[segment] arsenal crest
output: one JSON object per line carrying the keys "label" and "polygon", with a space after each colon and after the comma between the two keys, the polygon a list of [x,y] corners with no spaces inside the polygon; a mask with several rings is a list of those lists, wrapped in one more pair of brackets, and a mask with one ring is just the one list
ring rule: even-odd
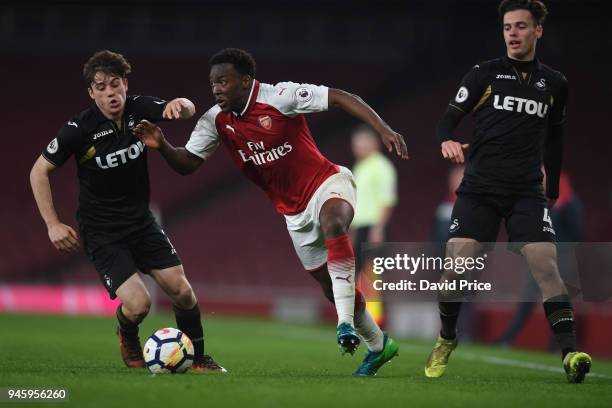
{"label": "arsenal crest", "polygon": [[272,125],[272,119],[267,115],[263,116],[259,116],[259,123],[264,129],[269,130],[271,129]]}

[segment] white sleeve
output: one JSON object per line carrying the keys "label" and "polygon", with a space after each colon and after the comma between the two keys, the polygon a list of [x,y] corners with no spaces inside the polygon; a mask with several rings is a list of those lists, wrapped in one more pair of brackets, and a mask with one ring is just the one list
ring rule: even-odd
{"label": "white sleeve", "polygon": [[185,147],[186,150],[195,155],[205,160],[211,156],[219,145],[219,137],[215,123],[216,117],[220,110],[219,106],[217,105],[207,111],[198,121]]}
{"label": "white sleeve", "polygon": [[282,82],[272,86],[268,86],[264,93],[260,91],[259,101],[272,105],[285,115],[289,116],[293,116],[304,113],[319,112],[328,110],[328,87],[308,84],[302,84],[290,82]]}

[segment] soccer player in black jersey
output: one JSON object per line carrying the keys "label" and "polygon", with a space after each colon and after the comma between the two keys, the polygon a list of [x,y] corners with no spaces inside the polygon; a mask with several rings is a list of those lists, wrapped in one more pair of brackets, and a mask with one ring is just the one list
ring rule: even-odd
{"label": "soccer player in black jersey", "polygon": [[[563,75],[535,59],[536,45],[543,33],[542,25],[547,14],[546,6],[540,0],[503,0],[498,7],[507,51],[503,57],[477,64],[467,73],[437,127],[443,157],[454,163],[464,163],[464,149],[467,154],[465,174],[457,193],[458,197],[453,209],[447,247],[447,257],[478,256],[487,246],[482,244],[496,241],[500,223],[504,219],[511,246],[524,256],[541,291],[545,313],[561,349],[564,368],[569,382],[582,382],[592,363],[590,356],[577,350],[572,306],[557,266],[554,228],[548,212],[557,198],[562,156],[562,136],[565,119],[568,90],[567,80]],[[444,375],[451,352],[457,346],[456,325],[462,303],[453,294],[443,293],[439,305],[442,328],[435,346],[426,363],[425,373],[429,378]],[[455,141],[453,131],[462,118],[472,111],[475,121],[474,138],[470,145]],[[546,173],[546,196],[542,187],[542,164]],[[442,279],[452,278],[452,271],[448,271]]]}
{"label": "soccer player in black jersey", "polygon": [[[165,233],[154,219],[149,208],[150,194],[146,147],[131,131],[143,118],[152,122],[191,118],[195,112],[195,107],[188,99],[180,98],[169,101],[147,96],[126,96],[128,85],[127,74],[131,73],[131,66],[122,55],[107,50],[94,53],[82,70],[93,104],[88,108],[65,123],[34,164],[30,176],[33,192],[41,215],[47,225],[49,238],[58,250],[74,252],[80,249],[79,234],[88,257],[94,265],[111,298],[119,297],[122,302],[117,310],[118,330],[122,359],[129,368],[145,367],[137,326],[146,316],[152,302],[137,269],[150,275],[172,300],[178,328],[189,336],[193,343],[195,355],[193,369],[204,371],[226,371],[209,356],[204,354],[204,339],[199,307],[194,291],[185,276],[181,261]],[[80,187],[78,219],[80,234],[60,220],[53,205],[49,174],[72,156],[76,159]]]}

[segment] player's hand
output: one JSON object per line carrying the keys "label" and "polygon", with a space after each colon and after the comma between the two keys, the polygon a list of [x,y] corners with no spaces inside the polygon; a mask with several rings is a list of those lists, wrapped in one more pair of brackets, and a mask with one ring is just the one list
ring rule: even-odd
{"label": "player's hand", "polygon": [[381,138],[385,146],[389,152],[392,152],[394,147],[399,156],[403,159],[408,159],[409,157],[407,147],[404,140],[403,136],[389,128],[388,128],[381,132]]}
{"label": "player's hand", "polygon": [[192,102],[187,99],[183,98],[176,98],[166,104],[165,108],[162,114],[163,118],[171,120],[174,119],[183,119],[191,117],[195,112],[195,108]]}
{"label": "player's hand", "polygon": [[444,158],[449,160],[453,163],[458,164],[462,164],[465,160],[463,151],[469,147],[469,144],[462,144],[458,142],[451,140],[447,140],[441,144],[441,153]]}
{"label": "player's hand", "polygon": [[162,145],[165,139],[161,128],[154,124],[146,120],[143,120],[133,129],[133,133],[148,147],[155,149],[159,149]]}
{"label": "player's hand", "polygon": [[48,225],[48,232],[49,238],[52,243],[56,249],[68,252],[76,252],[80,249],[80,245],[78,236],[74,229],[67,225],[58,222],[58,223]]}

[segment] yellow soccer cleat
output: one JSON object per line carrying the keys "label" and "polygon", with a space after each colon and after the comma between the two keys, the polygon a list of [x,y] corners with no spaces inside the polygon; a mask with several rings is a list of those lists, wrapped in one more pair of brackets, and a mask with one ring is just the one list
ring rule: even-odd
{"label": "yellow soccer cleat", "polygon": [[438,336],[437,341],[427,360],[425,368],[425,375],[430,378],[440,378],[445,372],[451,352],[457,347],[458,342],[456,337],[452,340],[448,340]]}
{"label": "yellow soccer cleat", "polygon": [[587,354],[583,352],[569,352],[563,360],[563,366],[565,370],[567,377],[568,382],[573,383],[582,383],[584,380],[586,375],[590,370],[592,363],[592,358]]}

